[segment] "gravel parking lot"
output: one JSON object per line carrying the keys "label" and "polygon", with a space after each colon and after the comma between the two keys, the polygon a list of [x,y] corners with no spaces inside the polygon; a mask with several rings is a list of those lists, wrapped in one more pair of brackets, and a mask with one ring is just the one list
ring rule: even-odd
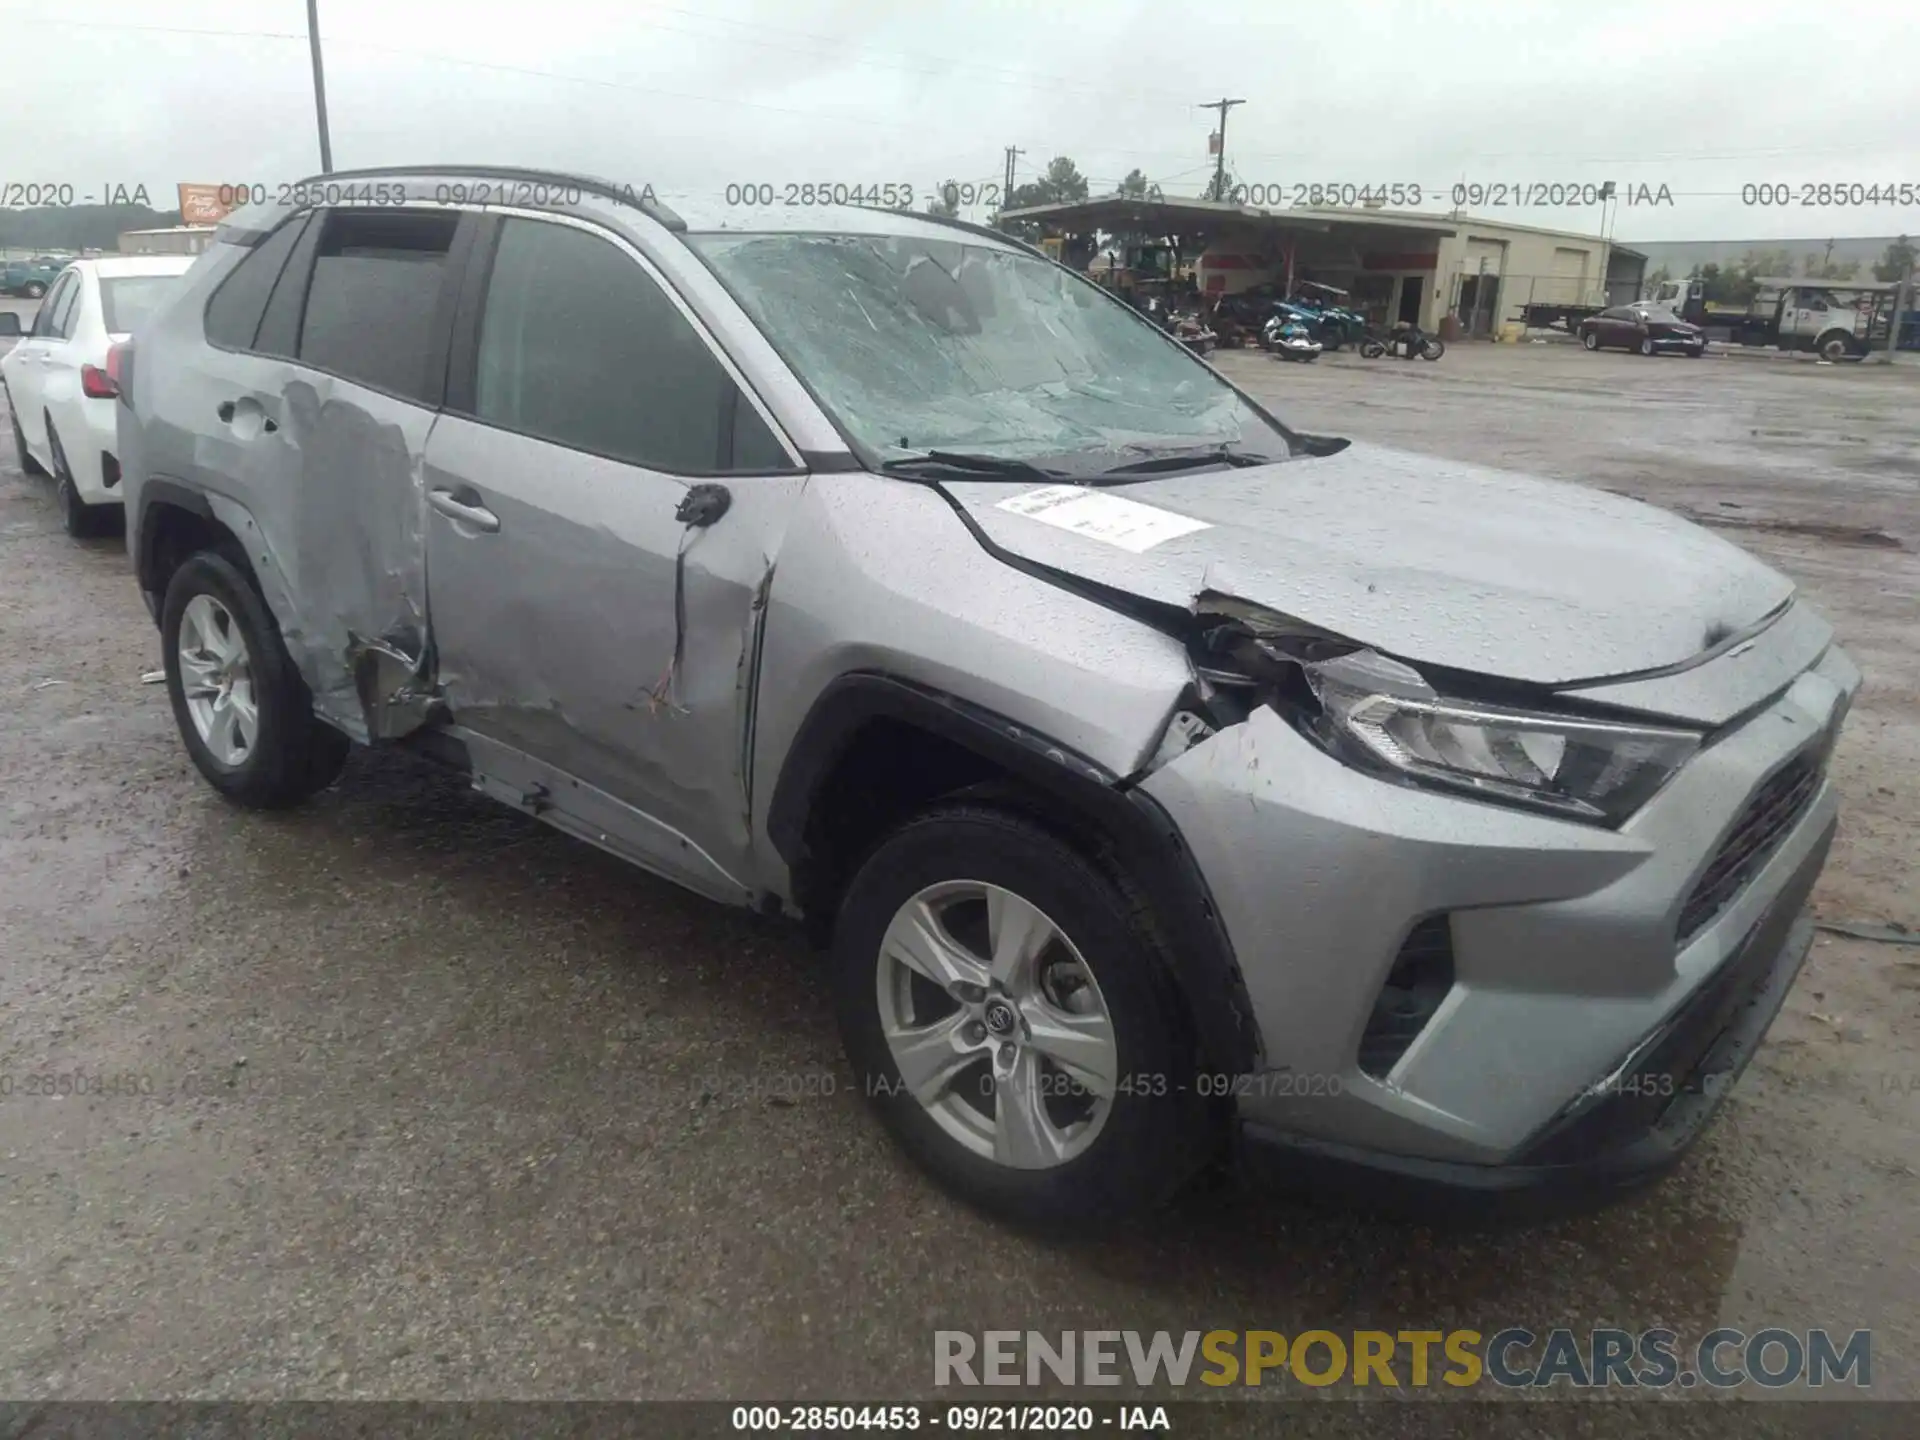
{"label": "gravel parking lot", "polygon": [[[722,910],[483,800],[402,758],[361,753],[316,804],[278,817],[236,812],[203,785],[176,738],[163,687],[141,683],[160,655],[119,541],[69,542],[45,481],[20,474],[8,445],[0,462],[0,936],[0,1074],[16,1081],[0,1110],[0,1387],[10,1397],[930,1397],[935,1328],[1118,1329],[1627,1327],[1872,1328],[1875,1395],[1920,1399],[1920,950],[1825,934],[1760,1057],[1705,1142],[1674,1177],[1612,1210],[1513,1232],[1433,1233],[1219,1183],[1131,1233],[1082,1243],[1039,1243],[960,1210],[897,1156],[851,1091],[813,954],[786,926]],[[1822,918],[1920,926],[1920,372],[1754,359],[1652,360],[1552,346],[1459,346],[1436,366],[1335,356],[1305,367],[1236,352],[1219,362],[1298,426],[1603,486],[1698,516],[1789,572],[1832,620],[1867,679],[1836,762],[1844,829],[1813,905]],[[122,1093],[25,1095],[25,1076],[94,1075]]]}

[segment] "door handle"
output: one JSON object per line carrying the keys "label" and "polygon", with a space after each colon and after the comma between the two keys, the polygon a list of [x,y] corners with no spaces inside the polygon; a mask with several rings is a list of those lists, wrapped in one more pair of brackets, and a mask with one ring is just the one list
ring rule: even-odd
{"label": "door handle", "polygon": [[479,496],[470,490],[463,492],[473,497],[471,502],[461,499],[452,490],[437,488],[429,492],[429,503],[434,509],[451,519],[486,533],[499,532],[500,522],[497,516],[478,502]]}

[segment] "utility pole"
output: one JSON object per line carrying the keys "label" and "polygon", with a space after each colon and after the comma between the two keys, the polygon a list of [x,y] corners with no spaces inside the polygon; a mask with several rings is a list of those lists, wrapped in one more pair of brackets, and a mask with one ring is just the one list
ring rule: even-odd
{"label": "utility pole", "polygon": [[1230,109],[1246,102],[1242,99],[1223,98],[1219,101],[1203,103],[1200,108],[1214,109],[1220,112],[1220,123],[1216,138],[1217,142],[1216,173],[1213,189],[1213,199],[1218,202],[1224,199],[1224,179],[1225,133],[1227,116]]}
{"label": "utility pole", "polygon": [[318,0],[306,0],[319,142],[321,172],[328,175],[333,171],[325,92],[325,87],[317,9]]}
{"label": "utility pole", "polygon": [[1005,151],[1005,177],[1000,208],[1003,212],[1011,206],[1013,190],[1016,158],[1026,152],[1013,146],[1006,146]]}
{"label": "utility pole", "polygon": [[1876,363],[1893,364],[1899,341],[1902,314],[1914,303],[1916,267],[1910,266],[1894,295],[1893,310],[1889,320],[1889,330],[1886,347]]}

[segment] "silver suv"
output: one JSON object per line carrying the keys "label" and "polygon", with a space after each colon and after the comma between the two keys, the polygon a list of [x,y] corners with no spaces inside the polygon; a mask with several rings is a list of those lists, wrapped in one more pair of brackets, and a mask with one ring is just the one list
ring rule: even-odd
{"label": "silver suv", "polygon": [[288,806],[332,781],[353,743],[406,745],[461,766],[476,789],[719,901],[802,917],[826,945],[851,1067],[897,1141],[947,1185],[1008,1217],[1077,1225],[1160,1202],[1230,1143],[1320,1184],[1376,1184],[1387,1197],[1596,1196],[1658,1172],[1694,1138],[1776,1014],[1809,946],[1801,910],[1836,827],[1828,757],[1860,675],[1788,580],[1701,528],[1609,494],[1294,431],[1125,305],[1017,240],[955,221],[856,208],[684,218],[621,186],[543,173],[425,168],[325,176],[297,206],[240,211],[117,364],[130,553],[159,628],[181,736],[209,783],[245,806]]}

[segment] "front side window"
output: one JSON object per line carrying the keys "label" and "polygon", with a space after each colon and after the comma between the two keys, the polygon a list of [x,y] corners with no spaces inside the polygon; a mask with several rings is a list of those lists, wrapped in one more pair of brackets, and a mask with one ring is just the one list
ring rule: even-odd
{"label": "front side window", "polygon": [[1289,440],[1220,379],[1123,304],[1038,256],[990,242],[917,235],[812,233],[712,233],[688,239],[871,463],[937,449],[1036,462],[1045,457],[1070,469],[1099,469],[1114,453],[1239,445],[1284,458]]}
{"label": "front side window", "polygon": [[510,218],[502,226],[480,326],[474,393],[476,418],[492,425],[667,473],[706,474],[789,468],[787,456],[699,333],[645,270],[612,242],[572,226]]}
{"label": "front side window", "polygon": [[370,387],[410,399],[425,399],[442,280],[458,222],[457,213],[397,211],[335,211],[326,215],[313,264],[299,340],[298,361]]}

